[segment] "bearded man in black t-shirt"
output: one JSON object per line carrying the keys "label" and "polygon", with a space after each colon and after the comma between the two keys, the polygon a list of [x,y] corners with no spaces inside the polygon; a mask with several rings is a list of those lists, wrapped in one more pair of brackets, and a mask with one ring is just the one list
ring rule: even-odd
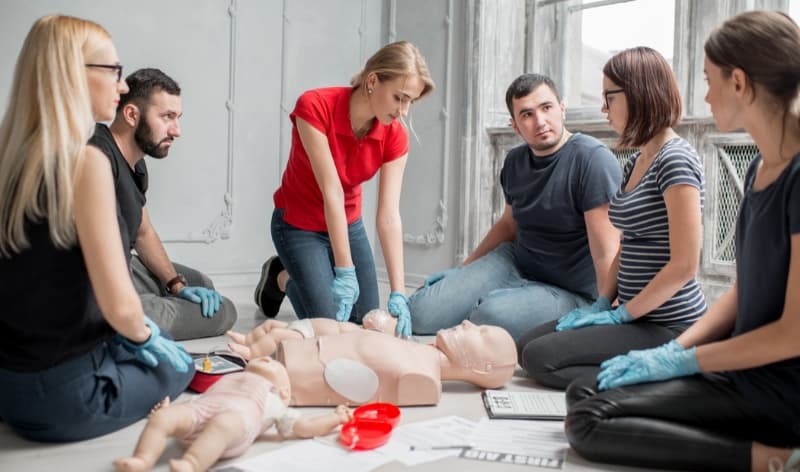
{"label": "bearded man in black t-shirt", "polygon": [[215,290],[210,279],[198,271],[172,262],[151,222],[146,206],[146,193],[148,186],[148,174],[144,158],[145,154],[158,159],[166,157],[175,139],[181,135],[180,122],[182,111],[180,88],[174,80],[158,69],[140,69],[128,76],[126,81],[130,90],[120,98],[115,118],[110,127],[98,123],[90,143],[98,148],[109,158],[113,171],[118,208],[123,231],[128,233],[131,252],[135,249],[136,255],[128,252],[133,282],[140,296],[144,310],[161,328],[178,340],[219,335],[231,328],[237,317],[234,305]]}

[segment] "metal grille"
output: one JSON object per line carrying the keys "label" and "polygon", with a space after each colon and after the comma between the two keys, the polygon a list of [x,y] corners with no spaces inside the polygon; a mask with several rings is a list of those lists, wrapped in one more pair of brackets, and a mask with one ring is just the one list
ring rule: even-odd
{"label": "metal grille", "polygon": [[619,163],[622,170],[624,170],[624,168],[630,158],[638,150],[627,148],[621,148],[617,149],[612,149],[612,151]]}
{"label": "metal grille", "polygon": [[716,171],[717,179],[714,198],[716,203],[712,217],[713,225],[713,246],[711,256],[712,262],[716,263],[735,264],[735,224],[743,194],[743,179],[750,162],[757,156],[758,150],[755,145],[749,145],[726,145],[716,146],[717,152]]}

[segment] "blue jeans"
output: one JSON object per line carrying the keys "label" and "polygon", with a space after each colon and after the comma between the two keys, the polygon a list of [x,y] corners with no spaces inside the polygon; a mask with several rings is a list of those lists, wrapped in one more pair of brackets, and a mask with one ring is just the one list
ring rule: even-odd
{"label": "blue jeans", "polygon": [[441,329],[452,327],[467,319],[477,324],[495,325],[505,328],[515,340],[530,329],[544,323],[555,319],[577,307],[587,305],[589,301],[578,295],[558,287],[524,278],[517,268],[511,243],[503,243],[492,251],[470,264],[456,269],[441,280],[427,287],[420,288],[410,298],[413,331],[418,334],[432,334]]}
{"label": "blue jeans", "polygon": [[[334,318],[338,309],[331,291],[331,286],[334,279],[334,261],[330,239],[327,232],[316,232],[303,230],[290,225],[283,220],[283,209],[274,209],[271,225],[272,239],[280,260],[290,276],[286,288],[286,293],[291,302],[297,317],[301,319],[317,317]],[[350,321],[360,322],[364,315],[371,310],[379,307],[379,295],[374,260],[371,247],[361,219],[360,218],[348,226],[350,249],[358,281],[360,294],[352,310]]]}
{"label": "blue jeans", "polygon": [[111,342],[102,342],[92,351],[44,370],[35,372],[19,372],[0,369],[0,417],[18,434],[30,440],[46,442],[63,442],[89,439],[116,431],[146,417],[154,406],[167,396],[174,400],[188,385],[195,373],[192,365],[186,373],[177,372],[170,363],[162,361],[154,368],[143,365],[119,345]]}

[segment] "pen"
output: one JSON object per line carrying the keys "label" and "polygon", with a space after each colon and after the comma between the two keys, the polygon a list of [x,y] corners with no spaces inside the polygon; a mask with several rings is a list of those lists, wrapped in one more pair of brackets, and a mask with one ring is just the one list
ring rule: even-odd
{"label": "pen", "polygon": [[411,451],[442,450],[451,449],[470,449],[473,447],[470,445],[453,445],[431,446],[417,446],[411,445],[410,448]]}

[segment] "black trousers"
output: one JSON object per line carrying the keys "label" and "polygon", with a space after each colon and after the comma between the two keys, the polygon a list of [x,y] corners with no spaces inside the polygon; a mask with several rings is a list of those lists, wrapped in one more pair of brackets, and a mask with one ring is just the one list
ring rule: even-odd
{"label": "black trousers", "polygon": [[595,375],[581,377],[571,384],[567,391],[568,414],[565,424],[566,435],[571,445],[581,456],[593,461],[650,468],[707,471],[749,471],[751,464],[751,446],[754,441],[777,447],[791,447],[800,444],[800,437],[760,413],[742,396],[729,378],[721,374],[701,374],[662,382],[638,384],[597,392]]}
{"label": "black trousers", "polygon": [[532,329],[519,338],[516,345],[520,364],[540,385],[563,390],[576,378],[590,374],[597,375],[600,363],[617,355],[626,353],[631,350],[648,349],[668,342],[679,335],[685,328],[669,328],[659,324],[646,321],[638,321],[620,325],[602,326],[591,326],[559,332],[555,331],[556,320]]}

